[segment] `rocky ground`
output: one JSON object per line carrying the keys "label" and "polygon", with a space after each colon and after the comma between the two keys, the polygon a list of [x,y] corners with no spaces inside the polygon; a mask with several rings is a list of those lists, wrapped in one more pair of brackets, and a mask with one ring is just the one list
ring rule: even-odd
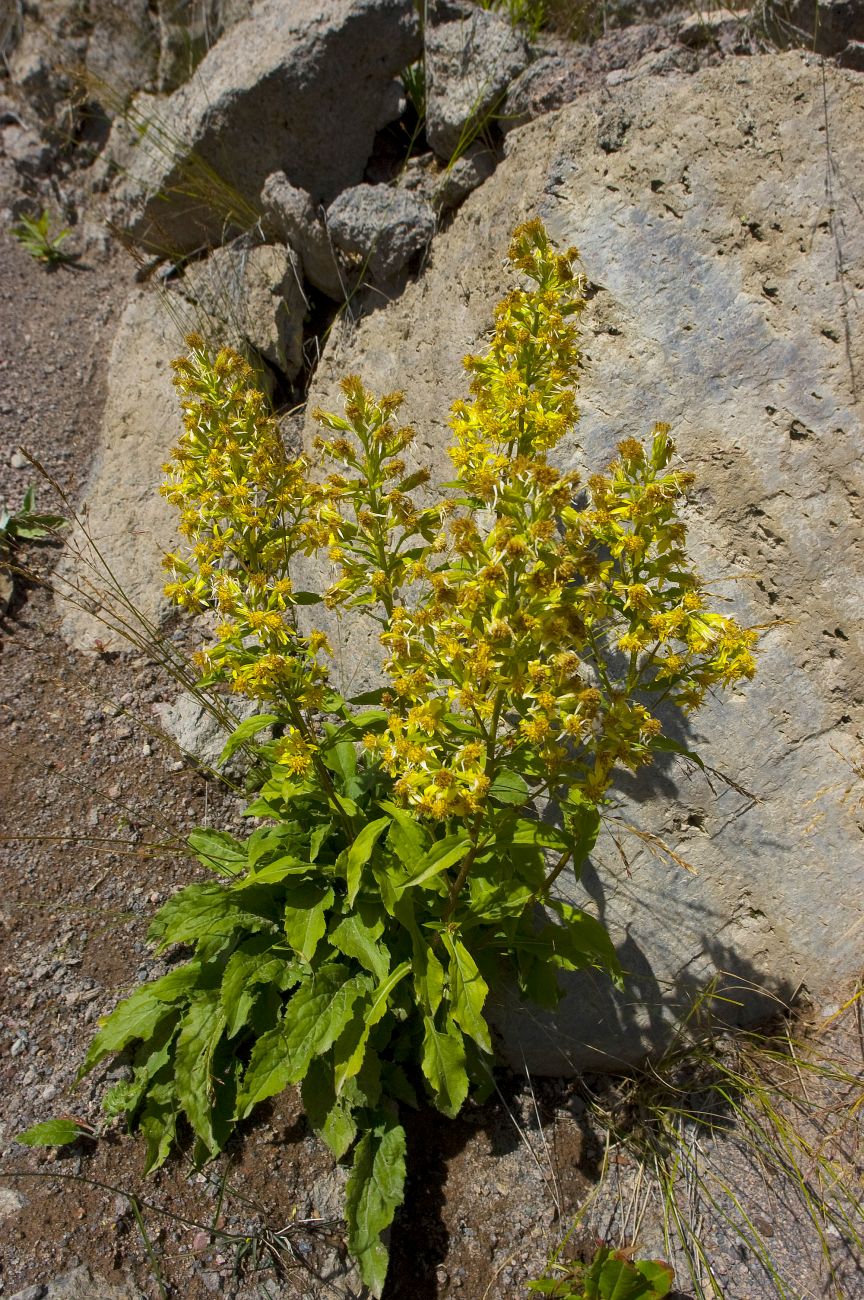
{"label": "rocky ground", "polygon": [[[89,492],[89,518],[117,520],[105,500],[93,499],[99,469],[112,457],[129,464],[135,447],[99,442],[113,338],[139,295],[156,284],[260,353],[276,400],[287,411],[302,402],[328,327],[346,297],[343,321],[399,297],[466,196],[490,180],[517,125],[580,99],[738,59],[757,69],[760,54],[782,29],[815,30],[823,53],[850,68],[862,66],[864,19],[859,5],[826,5],[817,30],[805,4],[777,9],[775,29],[725,13],[669,18],[661,4],[622,15],[624,25],[577,45],[549,32],[537,47],[456,2],[439,4],[427,37],[428,120],[424,131],[393,74],[422,51],[406,6],[388,59],[378,59],[373,97],[365,63],[350,64],[360,94],[368,96],[337,130],[328,173],[236,171],[244,202],[258,204],[259,235],[200,258],[202,229],[219,244],[227,234],[225,216],[154,204],[154,194],[181,187],[164,154],[141,156],[125,136],[115,105],[97,86],[108,75],[147,95],[194,139],[199,157],[214,148],[208,105],[196,100],[186,77],[218,35],[223,51],[217,82],[226,121],[233,112],[247,128],[268,102],[257,98],[255,77],[237,88],[236,48],[226,43],[251,5],[12,5],[0,25],[0,499],[16,506],[32,481],[42,506],[67,513]],[[164,969],[145,944],[148,916],[169,893],[195,874],[181,851],[185,834],[196,825],[237,829],[243,795],[191,761],[165,731],[163,707],[176,699],[178,686],[156,656],[118,648],[116,636],[51,595],[57,546],[30,547],[0,628],[0,1294],[23,1300],[237,1297],[238,1300],[361,1295],[344,1249],[339,1203],[345,1176],[307,1127],[295,1091],[262,1108],[225,1157],[194,1174],[181,1157],[144,1181],[141,1142],[104,1121],[98,1108],[107,1080],[122,1066],[74,1083],[96,1020],[122,993]],[[616,1103],[616,1084],[590,1077],[530,1080],[524,1073],[501,1071],[497,1095],[452,1123],[428,1112],[409,1118],[409,1182],[405,1205],[393,1229],[387,1300],[524,1296],[570,1225],[578,1222],[566,1250],[585,1252],[596,1237],[674,1259],[682,1297],[707,1288],[704,1272],[689,1277],[682,1253],[664,1239],[659,1201],[633,1141],[607,1147],[602,1117]],[[725,1300],[864,1294],[852,1227],[836,1217],[814,1233],[797,1193],[732,1127],[724,1137],[697,1129],[686,1134],[706,1170],[732,1188],[747,1218],[721,1210],[683,1180],[680,1203],[697,1222]],[[843,1063],[844,1077],[802,1075],[809,1169],[814,1187],[821,1177],[816,1152],[837,1157],[860,1188],[861,1140],[841,1122],[860,1087],[862,1050],[854,1005],[830,1031],[827,1054]],[[47,207],[72,225],[75,260],[55,268],[40,266],[7,231],[15,217]],[[13,1136],[34,1121],[68,1114],[100,1133],[55,1154],[27,1150]],[[164,370],[132,375],[126,395],[108,394],[109,411],[133,431],[141,388],[159,389],[169,433],[173,416]],[[593,147],[614,155],[631,125],[613,108],[600,114]],[[485,74],[472,90],[453,24],[471,23]],[[132,533],[124,552],[134,570],[153,541],[149,524]],[[488,128],[463,150],[465,125],[490,93]],[[260,85],[273,62],[271,28],[256,49]],[[175,622],[163,626],[173,653],[187,651],[190,632]],[[90,73],[84,106],[66,77],[82,61]],[[172,256],[159,258],[157,221],[171,219]],[[336,20],[319,38],[346,58]],[[387,10],[384,4],[330,5],[334,11]],[[303,100],[304,123],[320,116],[322,104]],[[123,487],[133,497],[151,492],[148,479]],[[771,1284],[771,1261],[784,1274],[786,1291]]]}

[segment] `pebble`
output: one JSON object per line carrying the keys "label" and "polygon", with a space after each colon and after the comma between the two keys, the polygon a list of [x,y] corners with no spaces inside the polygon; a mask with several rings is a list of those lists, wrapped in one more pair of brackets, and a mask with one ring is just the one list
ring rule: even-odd
{"label": "pebble", "polygon": [[25,469],[30,463],[21,451],[17,450],[12,453],[10,460],[10,466],[14,469]]}

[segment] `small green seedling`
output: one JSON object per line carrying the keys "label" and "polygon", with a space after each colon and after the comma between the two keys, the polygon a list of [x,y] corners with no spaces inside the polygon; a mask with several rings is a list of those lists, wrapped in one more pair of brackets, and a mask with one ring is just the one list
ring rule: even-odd
{"label": "small green seedling", "polygon": [[43,541],[67,521],[61,515],[35,512],[35,491],[31,484],[26,492],[20,509],[13,514],[6,505],[0,509],[0,613],[4,613],[11,600],[13,591],[12,558],[17,545],[22,541]]}
{"label": "small green seedling", "polygon": [[22,216],[17,224],[12,227],[12,233],[33,259],[51,267],[73,260],[71,255],[60,247],[72,232],[70,228],[64,227],[52,231],[52,218],[46,209],[37,217]]}
{"label": "small green seedling", "polygon": [[565,1276],[557,1278],[548,1277],[529,1283],[529,1290],[559,1300],[661,1300],[669,1294],[674,1280],[673,1268],[663,1261],[629,1259],[626,1252],[613,1250],[605,1245],[600,1244],[590,1265],[569,1265]]}
{"label": "small green seedling", "polygon": [[6,560],[14,545],[21,541],[44,541],[56,529],[66,522],[63,516],[48,513],[40,514],[35,511],[35,490],[32,485],[27,489],[20,509],[13,514],[5,505],[0,512],[0,562]]}

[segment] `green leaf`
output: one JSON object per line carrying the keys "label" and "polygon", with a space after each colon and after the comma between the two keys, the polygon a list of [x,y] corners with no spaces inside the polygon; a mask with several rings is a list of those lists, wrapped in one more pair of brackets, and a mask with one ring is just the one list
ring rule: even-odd
{"label": "green leaf", "polygon": [[649,1281],[651,1288],[648,1294],[651,1300],[661,1300],[669,1294],[674,1282],[674,1271],[671,1265],[662,1260],[634,1260],[634,1268]]}
{"label": "green leaf", "polygon": [[260,827],[250,836],[245,846],[249,867],[255,869],[266,860],[288,856],[296,859],[298,853],[304,850],[304,836],[300,827],[296,822],[283,820],[279,825]]}
{"label": "green leaf", "polygon": [[292,604],[304,606],[313,605],[323,602],[323,597],[317,593],[306,591],[296,591],[291,593],[290,600]]}
{"label": "green leaf", "polygon": [[415,870],[419,861],[430,846],[429,834],[419,821],[397,805],[387,801],[380,801],[380,806],[393,821],[388,836],[388,844],[406,869],[410,872]]}
{"label": "green leaf", "polygon": [[599,1275],[597,1293],[599,1300],[644,1300],[654,1295],[650,1281],[638,1272],[626,1258],[615,1255],[603,1262]]}
{"label": "green leaf", "polygon": [[573,837],[572,856],[576,878],[580,878],[582,866],[593,850],[598,836],[601,822],[599,809],[592,801],[587,800],[578,790],[571,790],[565,805],[565,815],[568,828]]}
{"label": "green leaf", "polygon": [[[79,1079],[88,1073],[106,1055],[118,1053],[135,1040],[146,1040],[152,1037],[161,1020],[172,1013],[170,1006],[160,999],[155,990],[162,981],[157,981],[155,985],[145,985],[136,990],[130,997],[120,1002],[116,1008],[100,1022],[100,1028],[93,1040],[78,1074]],[[171,972],[177,977],[180,972]]]}
{"label": "green leaf", "polygon": [[318,1058],[310,1064],[309,1070],[302,1083],[302,1097],[304,1109],[311,1125],[326,1143],[337,1160],[341,1160],[357,1135],[357,1125],[351,1112],[351,1104],[344,1098],[337,1098],[334,1087],[332,1062],[325,1058]]}
{"label": "green leaf", "polygon": [[353,957],[367,970],[381,980],[385,979],[389,971],[390,955],[386,946],[378,942],[384,930],[384,923],[379,919],[369,926],[355,913],[351,913],[341,921],[329,934],[330,942],[346,956]]}
{"label": "green leaf", "polygon": [[495,777],[489,789],[489,797],[499,803],[509,805],[521,805],[528,801],[529,789],[523,777],[518,773],[503,769]]}
{"label": "green leaf", "polygon": [[175,943],[189,943],[212,937],[229,937],[241,928],[254,932],[273,926],[273,922],[243,908],[238,900],[239,896],[217,884],[190,885],[170,899],[158,911],[151,924],[148,937],[158,944],[158,952]]}
{"label": "green leaf", "polygon": [[225,1028],[225,1018],[218,989],[199,994],[191,1004],[182,1022],[175,1049],[175,1088],[178,1099],[195,1133],[211,1154],[215,1154],[221,1146],[214,1133],[212,1119],[212,1099],[213,1085],[211,1075],[212,1059]]}
{"label": "green leaf", "polygon": [[345,1201],[349,1248],[353,1257],[357,1260],[363,1280],[376,1296],[380,1296],[385,1283],[388,1261],[388,1253],[380,1237],[391,1224],[404,1196],[406,1142],[404,1129],[389,1114],[372,1130],[364,1134],[357,1145],[351,1173],[346,1186]]}
{"label": "green leaf", "polygon": [[418,861],[414,872],[408,880],[402,883],[400,891],[421,885],[436,877],[449,867],[462,860],[470,848],[472,842],[466,831],[460,831],[435,842],[429,850]]}
{"label": "green leaf", "polygon": [[570,969],[579,969],[587,965],[597,966],[606,971],[616,980],[623,978],[623,972],[610,936],[604,925],[593,916],[558,899],[549,899],[546,904],[566,922],[564,926],[548,926],[540,934],[550,939],[559,964]]}
{"label": "green leaf", "polygon": [[462,942],[444,930],[440,936],[450,956],[449,973],[449,997],[453,1019],[468,1036],[474,1040],[483,1051],[491,1055],[492,1047],[488,1026],[483,1015],[483,1008],[488,992],[488,986],[481,975],[473,958]]}
{"label": "green leaf", "polygon": [[340,1094],[347,1080],[354,1077],[362,1068],[369,1036],[373,1028],[381,1021],[388,1011],[390,994],[411,968],[410,963],[404,962],[355,1008],[353,1020],[334,1047],[334,1083],[336,1094]]}
{"label": "green leaf", "polygon": [[258,1039],[253,1050],[237,1103],[238,1117],[246,1117],[256,1104],[303,1078],[312,1059],[328,1050],[351,1019],[354,1004],[366,989],[363,978],[351,978],[345,966],[334,963],[320,968],[292,995],[281,1023]]}
{"label": "green leaf", "polygon": [[286,957],[273,952],[271,936],[258,935],[242,944],[231,956],[224,970],[221,987],[221,1002],[226,1021],[226,1036],[231,1039],[247,1024],[262,984],[270,984],[283,992],[299,981],[299,974],[293,962]]}
{"label": "green leaf", "polygon": [[284,929],[286,937],[293,950],[307,962],[311,962],[319,943],[327,929],[326,912],[334,903],[334,891],[330,887],[312,882],[306,882],[291,888],[284,910]]}
{"label": "green leaf", "polygon": [[224,763],[241,747],[250,739],[266,728],[280,721],[279,716],[272,714],[256,714],[243,721],[235,728],[224,747],[218,761],[220,765]]}
{"label": "green leaf", "polygon": [[431,1089],[434,1103],[441,1112],[450,1118],[456,1118],[468,1094],[469,1082],[466,1067],[466,1056],[462,1033],[449,1017],[444,1032],[437,1030],[431,1017],[424,1017],[424,1037],[422,1061],[422,1069]]}
{"label": "green leaf", "polygon": [[309,874],[310,870],[310,862],[291,856],[284,856],[267,863],[238,881],[231,887],[236,891],[241,893],[245,890],[264,884],[278,884],[293,876]]}
{"label": "green leaf", "polygon": [[247,847],[228,833],[198,828],[188,836],[187,844],[197,859],[207,868],[225,876],[236,876],[245,869],[247,862]]}
{"label": "green leaf", "polygon": [[354,745],[349,740],[320,749],[320,755],[326,767],[339,777],[343,785],[356,775],[357,767],[357,757]]}
{"label": "green leaf", "polygon": [[391,823],[390,817],[383,817],[364,826],[349,849],[341,854],[339,861],[343,864],[347,886],[347,902],[349,906],[353,904],[360,886],[363,868],[368,862],[378,838]]}
{"label": "green leaf", "polygon": [[147,1147],[147,1154],[145,1162],[145,1174],[163,1165],[169,1154],[176,1138],[176,1128],[179,1108],[172,1080],[166,1080],[157,1084],[149,1090],[144,1108],[138,1120],[138,1127],[145,1139]]}
{"label": "green leaf", "polygon": [[320,825],[310,834],[309,841],[309,859],[310,863],[314,863],[323,844],[332,830],[333,825],[332,821],[326,821]]}
{"label": "green leaf", "polygon": [[413,981],[416,996],[420,1005],[428,1016],[434,1017],[442,1000],[444,987],[444,970],[434,951],[417,925],[412,894],[399,899],[394,908],[395,916],[408,931],[412,939],[413,955]]}
{"label": "green leaf", "polygon": [[73,1120],[63,1119],[56,1119],[36,1124],[16,1136],[16,1141],[26,1146],[60,1146],[67,1145],[77,1140],[81,1135],[92,1136],[89,1132]]}

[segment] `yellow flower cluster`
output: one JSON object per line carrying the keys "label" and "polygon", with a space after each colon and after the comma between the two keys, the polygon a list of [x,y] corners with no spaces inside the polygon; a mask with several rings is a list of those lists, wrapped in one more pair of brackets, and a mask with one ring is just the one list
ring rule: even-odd
{"label": "yellow flower cluster", "polygon": [[426,818],[478,818],[496,792],[496,782],[521,779],[531,793],[560,796],[575,786],[594,803],[602,799],[619,767],[635,770],[652,756],[662,729],[654,710],[666,699],[687,710],[699,707],[707,691],[752,677],[754,634],[710,608],[702,582],[687,559],[680,507],[692,477],[674,467],[675,450],[666,425],[656,424],[649,446],[627,438],[605,474],[593,475],[577,505],[578,475],[558,470],[547,458],[578,417],[574,394],[580,363],[576,322],[584,304],[585,280],[574,267],[575,250],[558,255],[539,221],[516,230],[509,256],[526,281],[500,304],[488,352],[465,360],[471,379],[471,399],[453,404],[451,454],[458,476],[440,505],[420,505],[412,494],[429,476],[405,463],[415,432],[397,421],[401,392],[374,399],[355,375],[344,379],[345,416],[314,412],[332,436],[315,443],[333,471],[314,483],[302,458],[290,460],[245,361],[227,349],[211,360],[201,341],[192,338],[190,358],[176,364],[186,430],[168,468],[167,497],[178,506],[191,554],[169,556],[171,597],[187,609],[217,615],[214,642],[200,654],[205,672],[256,698],[283,703],[292,725],[279,745],[278,762],[302,777],[316,761],[314,739],[295,709],[321,702],[327,637],[298,631],[289,567],[293,554],[324,551],[337,573],[323,598],[329,607],[363,605],[381,624],[388,688],[386,726],[363,739],[368,760],[389,776],[396,797]]}
{"label": "yellow flower cluster", "polygon": [[307,482],[305,460],[287,457],[277,425],[246,361],[228,348],[213,357],[200,336],[188,338],[190,354],[174,363],[175,383],[182,401],[184,432],[167,465],[162,492],[180,512],[179,531],[189,543],[188,555],[168,554],[163,562],[171,574],[165,595],[186,610],[213,616],[215,639],[197,655],[205,681],[227,680],[234,690],[260,701],[314,703],[327,674],[317,655],[330,650],[322,633],[305,638],[298,631],[288,565],[300,542],[299,526],[314,490]]}
{"label": "yellow flower cluster", "polygon": [[649,451],[634,439],[623,443],[607,475],[590,480],[590,505],[578,510],[573,503],[579,480],[549,464],[546,456],[578,417],[573,392],[579,365],[575,320],[583,306],[584,282],[572,267],[573,254],[557,255],[538,221],[515,232],[510,259],[535,285],[510,294],[498,309],[494,337],[485,356],[466,358],[473,399],[453,405],[453,457],[459,476],[447,514],[447,547],[437,564],[426,564],[424,599],[393,606],[382,636],[396,712],[374,744],[400,795],[419,811],[438,818],[479,810],[493,780],[502,768],[522,774],[538,794],[577,785],[590,800],[601,800],[619,766],[634,770],[649,760],[661,727],[649,704],[667,696],[686,708],[697,708],[707,689],[753,675],[752,633],[707,608],[699,579],[688,565],[678,510],[690,477],[669,468],[675,451],[666,426],[657,425]]}
{"label": "yellow flower cluster", "polygon": [[404,400],[401,391],[374,400],[357,376],[348,376],[340,383],[345,397],[345,417],[317,410],[312,413],[321,425],[339,434],[333,439],[316,438],[315,449],[340,467],[320,487],[315,511],[303,530],[307,547],[325,549],[339,574],[324,595],[328,606],[381,606],[384,620],[391,615],[401,587],[414,581],[425,569],[417,560],[440,531],[440,511],[433,507],[419,508],[409,493],[429,480],[424,468],[407,473],[404,455],[416,436],[410,425],[396,426],[394,419]]}

